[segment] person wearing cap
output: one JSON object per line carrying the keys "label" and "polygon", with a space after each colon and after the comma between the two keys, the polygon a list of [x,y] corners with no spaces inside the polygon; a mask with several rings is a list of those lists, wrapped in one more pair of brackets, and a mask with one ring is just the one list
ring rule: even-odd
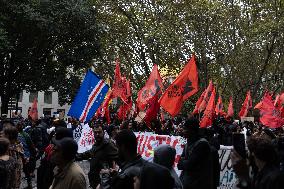
{"label": "person wearing cap", "polygon": [[[37,189],[48,189],[51,185],[54,177],[53,176],[53,170],[56,166],[51,160],[50,161],[53,150],[53,144],[49,144],[45,149],[44,152],[43,157],[40,162],[40,165],[37,170]],[[70,133],[70,130],[64,127],[58,127],[55,132],[53,137],[57,140],[60,140],[66,137],[73,138],[73,135],[71,131]]]}
{"label": "person wearing cap", "polygon": [[52,184],[49,189],[64,189],[62,188],[71,189],[86,189],[87,187],[85,176],[83,171],[80,166],[76,163],[74,161],[78,148],[77,144],[73,139],[69,137],[66,137],[60,140],[53,139],[52,141],[54,145],[53,147],[53,151],[51,155],[51,161],[56,164],[56,166],[54,170],[54,178]]}
{"label": "person wearing cap", "polygon": [[199,122],[197,118],[191,117],[184,123],[183,128],[183,136],[187,139],[187,143],[185,146],[178,164],[178,169],[182,171],[180,177],[184,189],[213,189],[213,170],[211,161],[212,161],[210,146],[206,139],[200,137],[199,130]]}
{"label": "person wearing cap", "polygon": [[174,179],[175,180],[175,184],[174,189],[182,189],[183,187],[181,182],[176,172],[173,167],[174,165],[176,153],[176,150],[172,147],[171,146],[166,144],[161,144],[163,145],[159,145],[154,151],[154,155],[153,162],[165,167],[169,170],[171,175]]}

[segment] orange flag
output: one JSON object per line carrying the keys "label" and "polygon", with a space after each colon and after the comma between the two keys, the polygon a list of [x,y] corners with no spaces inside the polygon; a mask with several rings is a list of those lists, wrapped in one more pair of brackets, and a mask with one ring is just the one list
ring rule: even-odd
{"label": "orange flag", "polygon": [[217,104],[215,110],[216,115],[220,115],[218,114],[223,115],[224,114],[223,109],[223,105],[221,96],[219,95]]}
{"label": "orange flag", "polygon": [[195,108],[192,113],[193,114],[198,114],[199,112],[198,111],[199,107],[203,100],[206,92],[206,91],[205,89],[199,98],[196,103]]}
{"label": "orange flag", "polygon": [[174,81],[166,90],[160,99],[160,104],[163,108],[165,110],[170,113],[170,115],[174,117],[175,116],[179,113],[182,107],[184,101],[191,96],[195,94],[198,90],[198,76],[196,64],[195,59],[195,55],[192,55],[191,59],[189,61],[180,74]]}
{"label": "orange flag", "polygon": [[204,112],[202,119],[200,123],[200,127],[203,128],[210,126],[212,126],[214,117],[215,101],[216,92],[215,91],[215,87],[213,87],[213,91],[211,96],[210,97],[208,104]]}
{"label": "orange flag", "polygon": [[152,70],[152,71],[145,85],[138,93],[137,101],[137,105],[140,110],[144,110],[148,101],[158,92],[163,91],[163,86],[162,79],[158,70],[158,67],[155,63]]}
{"label": "orange flag", "polygon": [[252,108],[252,101],[250,91],[248,91],[247,94],[246,98],[239,113],[239,117],[241,118],[242,117],[246,117],[249,109]]}
{"label": "orange flag", "polygon": [[127,98],[127,85],[126,81],[127,82],[126,78],[122,77],[121,75],[119,63],[119,62],[118,58],[116,61],[115,76],[113,86],[113,96],[115,97],[119,97],[123,100],[122,101],[126,102]]}
{"label": "orange flag", "polygon": [[213,84],[211,80],[210,80],[209,84],[204,95],[204,97],[198,109],[199,112],[203,112],[201,111],[205,110],[207,104],[210,98],[213,88]]}
{"label": "orange flag", "polygon": [[268,95],[266,93],[262,101],[262,106],[260,110],[260,116],[261,114],[260,121],[260,122],[268,127],[272,128],[276,128],[280,127],[284,125],[284,119],[282,118],[281,117],[281,113],[279,109],[275,107],[272,98]]}
{"label": "orange flag", "polygon": [[233,117],[234,115],[233,102],[232,97],[230,97],[230,100],[228,108],[227,117]]}
{"label": "orange flag", "polygon": [[38,120],[38,113],[37,102],[37,98],[35,98],[32,105],[30,110],[28,114],[31,118],[31,119],[35,121],[36,120]]}

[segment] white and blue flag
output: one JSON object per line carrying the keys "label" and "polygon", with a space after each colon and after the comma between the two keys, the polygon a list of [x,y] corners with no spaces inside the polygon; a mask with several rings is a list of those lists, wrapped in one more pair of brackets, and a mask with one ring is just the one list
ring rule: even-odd
{"label": "white and blue flag", "polygon": [[109,86],[93,72],[89,70],[86,75],[76,96],[74,101],[71,106],[70,111],[69,109],[68,115],[79,119],[80,122],[88,122],[94,115],[101,104],[104,100],[105,96],[109,89]]}

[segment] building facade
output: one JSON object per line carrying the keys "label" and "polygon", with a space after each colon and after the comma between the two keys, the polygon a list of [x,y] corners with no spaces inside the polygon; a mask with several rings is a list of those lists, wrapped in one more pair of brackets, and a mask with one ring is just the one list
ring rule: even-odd
{"label": "building facade", "polygon": [[30,107],[31,107],[34,100],[36,97],[38,100],[38,113],[39,117],[46,116],[51,116],[51,117],[62,112],[61,115],[64,115],[65,117],[69,110],[70,106],[71,105],[66,104],[62,106],[59,105],[58,94],[59,93],[54,91],[38,92],[28,92],[24,90],[20,95],[19,101],[18,104],[18,109],[21,113],[24,118],[27,118]]}

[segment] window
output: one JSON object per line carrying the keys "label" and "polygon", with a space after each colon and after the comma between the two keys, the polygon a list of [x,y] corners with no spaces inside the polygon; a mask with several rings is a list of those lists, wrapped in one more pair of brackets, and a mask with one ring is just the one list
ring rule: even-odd
{"label": "window", "polygon": [[52,104],[52,91],[48,91],[44,92],[44,103],[48,104]]}
{"label": "window", "polygon": [[46,117],[51,117],[51,110],[53,109],[49,108],[43,108],[43,113],[45,117],[48,116]]}
{"label": "window", "polygon": [[19,93],[19,97],[18,102],[22,102],[23,98],[23,91]]}
{"label": "window", "polygon": [[38,97],[38,92],[30,92],[29,98],[29,102],[32,103],[36,97],[37,99]]}

